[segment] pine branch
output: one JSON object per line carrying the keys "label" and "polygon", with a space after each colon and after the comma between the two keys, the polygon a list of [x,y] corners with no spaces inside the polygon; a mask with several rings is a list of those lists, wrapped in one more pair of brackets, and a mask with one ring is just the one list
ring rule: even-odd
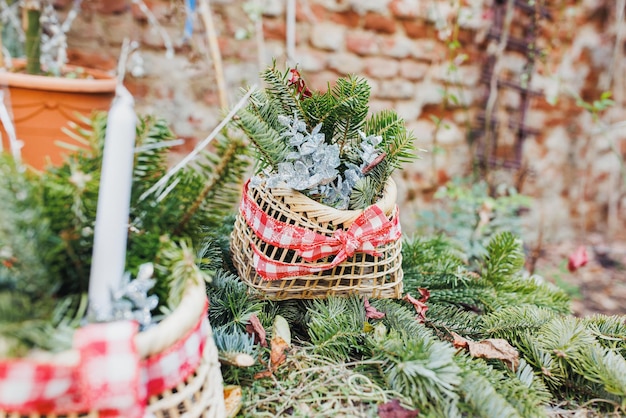
{"label": "pine branch", "polygon": [[512,234],[508,232],[503,232],[492,237],[487,248],[487,254],[483,271],[483,277],[488,281],[495,283],[507,280],[520,271],[524,264],[524,256],[522,248],[521,241]]}
{"label": "pine branch", "polygon": [[222,328],[226,332],[231,332],[233,333],[245,331],[246,325],[253,314],[258,316],[263,308],[263,303],[255,299],[249,294],[247,286],[235,275],[223,270],[218,270],[207,288],[207,292],[211,302],[209,310],[209,317],[210,321],[213,326]]}
{"label": "pine branch", "polygon": [[284,161],[288,150],[287,145],[278,132],[257,114],[253,113],[250,109],[243,109],[238,114],[238,118],[236,122],[239,127],[247,136],[251,141],[254,146],[261,169],[265,167],[269,167],[276,172],[279,163]]}
{"label": "pine branch", "polygon": [[[189,230],[188,225],[189,221],[201,211],[203,212],[199,217],[204,228],[210,228],[218,225],[215,221],[226,215],[229,211],[233,211],[239,199],[239,189],[248,164],[246,157],[246,148],[242,140],[234,138],[218,140],[217,151],[210,164],[202,165],[201,172],[209,178],[205,181],[205,185],[194,200],[183,213],[182,218],[174,230],[174,236],[181,236],[185,231]],[[215,222],[206,222],[213,219]]]}
{"label": "pine branch", "polygon": [[529,332],[536,332],[549,322],[557,317],[556,313],[551,309],[525,305],[527,306],[516,306],[504,308],[490,313],[482,318],[482,332],[485,337],[490,338],[503,338],[509,341],[517,341]]}
{"label": "pine branch", "polygon": [[411,335],[391,329],[384,337],[369,337],[368,341],[372,347],[373,359],[381,362],[381,369],[389,387],[410,397],[419,405],[425,405],[433,403],[446,405],[457,402],[458,397],[455,391],[457,386],[461,381],[459,375],[459,369],[454,360],[455,350],[448,344],[423,335]]}
{"label": "pine branch", "polygon": [[255,359],[258,355],[258,348],[254,343],[254,336],[245,332],[232,332],[230,329],[222,327],[213,328],[213,335],[215,343],[219,353],[219,361],[232,366],[241,367],[250,367],[255,363]]}
{"label": "pine branch", "polygon": [[292,117],[295,114],[300,115],[302,114],[299,102],[294,95],[291,88],[287,85],[286,80],[289,73],[288,70],[285,74],[281,74],[274,66],[267,69],[262,73],[261,77],[264,81],[266,85],[265,89],[269,98],[272,100],[276,100],[281,106],[283,115]]}
{"label": "pine branch", "polygon": [[322,131],[327,139],[332,138],[332,143],[339,144],[342,156],[346,146],[355,144],[360,139],[358,132],[363,129],[368,111],[368,104],[370,92],[370,88],[366,80],[354,77],[338,79],[334,87],[323,94],[315,94],[311,97],[302,101],[303,113],[309,128],[322,124]]}
{"label": "pine branch", "polygon": [[332,297],[325,300],[313,300],[310,304],[307,311],[307,319],[308,331],[311,341],[314,345],[314,351],[320,355],[331,359],[342,360],[348,360],[352,354],[362,346],[363,330],[365,319],[365,309],[361,298],[352,296],[348,298]]}
{"label": "pine branch", "polygon": [[398,135],[405,130],[403,119],[399,117],[395,111],[391,109],[384,109],[372,115],[365,123],[365,133],[368,135],[372,135],[381,136],[383,140],[381,143],[381,148],[383,148]]}
{"label": "pine branch", "polygon": [[155,271],[157,282],[154,287],[154,291],[159,297],[161,303],[166,302],[168,308],[173,309],[179,305],[185,290],[189,283],[200,284],[211,281],[211,276],[205,271],[199,268],[203,261],[196,253],[191,244],[189,239],[182,239],[177,242],[166,238],[162,238],[162,243],[156,257],[153,261],[155,265]]}

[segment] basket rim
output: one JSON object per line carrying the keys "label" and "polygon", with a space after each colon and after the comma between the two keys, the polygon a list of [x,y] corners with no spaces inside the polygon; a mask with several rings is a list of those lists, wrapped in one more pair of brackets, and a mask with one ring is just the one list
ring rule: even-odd
{"label": "basket rim", "polygon": [[143,359],[162,352],[186,335],[197,323],[199,319],[206,307],[207,298],[204,283],[194,283],[187,286],[179,304],[170,315],[166,317],[154,327],[139,333],[135,337],[135,342],[139,355]]}
{"label": "basket rim", "polygon": [[[193,283],[187,285],[180,303],[172,312],[160,322],[148,330],[137,333],[134,337],[135,346],[140,357],[143,360],[165,351],[177,341],[183,337],[197,324],[207,305],[206,291],[202,283]],[[22,360],[40,363],[50,363],[60,366],[71,366],[77,364],[80,360],[80,354],[78,350],[72,348],[56,353],[36,349],[24,357],[13,359],[0,359],[0,361]]]}
{"label": "basket rim", "polygon": [[[345,210],[337,209],[314,200],[302,193],[294,189],[276,187],[268,189],[271,194],[277,197],[281,197],[298,212],[306,212],[310,214],[321,222],[325,223],[342,224],[348,226],[354,222],[366,209],[359,209]],[[395,182],[390,176],[386,181],[382,196],[374,205],[378,206],[387,216],[392,214],[396,206],[397,194],[397,187]]]}

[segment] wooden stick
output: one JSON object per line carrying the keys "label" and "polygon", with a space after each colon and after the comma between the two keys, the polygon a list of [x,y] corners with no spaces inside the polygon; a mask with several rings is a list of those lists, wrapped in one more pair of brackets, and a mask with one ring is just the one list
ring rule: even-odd
{"label": "wooden stick", "polygon": [[223,71],[222,60],[216,33],[209,4],[209,0],[200,0],[199,5],[199,10],[205,26],[209,47],[214,67],[218,90],[220,105],[223,109],[227,109],[229,106],[226,91],[226,86]]}

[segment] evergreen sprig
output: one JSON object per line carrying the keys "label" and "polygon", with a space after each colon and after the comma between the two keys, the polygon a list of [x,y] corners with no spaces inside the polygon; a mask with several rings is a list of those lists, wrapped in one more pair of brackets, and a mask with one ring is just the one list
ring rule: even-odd
{"label": "evergreen sprig", "polygon": [[[52,349],[51,345],[65,347],[53,334],[68,342],[78,322],[59,319],[57,308],[65,300],[75,300],[87,291],[93,246],[93,237],[107,118],[107,113],[96,113],[88,120],[89,128],[78,128],[75,134],[82,137],[87,147],[71,155],[59,166],[46,168],[42,173],[24,171],[3,154],[0,163],[0,215],[3,220],[0,226],[0,313],[8,313],[0,316],[0,336],[16,341],[15,347]],[[135,276],[140,265],[154,263],[156,284],[152,290],[159,296],[159,307],[164,313],[178,306],[187,283],[210,281],[209,270],[216,266],[208,262],[207,255],[221,260],[220,251],[209,251],[204,245],[211,237],[212,231],[223,227],[222,218],[232,212],[237,204],[244,173],[249,164],[243,141],[223,136],[218,137],[212,150],[206,151],[192,163],[176,173],[167,187],[144,199],[144,195],[168,170],[167,155],[172,146],[174,136],[163,119],[143,115],[137,122],[126,265],[131,276]],[[69,307],[64,318],[73,316],[77,311]]]}
{"label": "evergreen sprig", "polygon": [[[318,143],[318,150],[324,157],[313,166],[320,165],[320,161],[335,161],[335,154],[338,150],[340,163],[319,170],[324,182],[311,185],[294,180],[289,186],[304,192],[310,197],[331,206],[356,209],[368,207],[381,197],[387,180],[395,169],[416,158],[413,145],[415,138],[406,128],[403,120],[391,109],[379,112],[368,119],[370,92],[370,86],[365,79],[353,76],[338,79],[334,85],[324,92],[310,92],[296,69],[282,73],[274,66],[261,73],[266,86],[263,91],[252,93],[248,108],[240,111],[235,121],[237,126],[250,140],[256,152],[259,172],[268,169],[270,174],[315,177],[310,171],[315,169],[307,159],[294,158],[294,154],[311,155],[310,150],[304,152],[300,148],[303,136],[320,132],[323,136],[323,146]],[[297,121],[304,121],[304,127],[286,129],[285,122],[281,123],[280,118],[289,118],[295,126]],[[375,154],[365,149],[372,137],[379,137],[375,143]],[[301,173],[305,168],[309,173]]]}

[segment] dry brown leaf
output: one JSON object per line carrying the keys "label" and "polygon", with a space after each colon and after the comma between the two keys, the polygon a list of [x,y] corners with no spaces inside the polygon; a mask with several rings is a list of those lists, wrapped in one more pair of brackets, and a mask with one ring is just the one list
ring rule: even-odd
{"label": "dry brown leaf", "polygon": [[270,366],[272,371],[276,371],[279,366],[286,361],[286,355],[285,351],[289,346],[285,340],[279,336],[274,336],[271,341],[270,346],[271,346],[270,361]]}
{"label": "dry brown leaf", "polygon": [[453,346],[456,348],[467,348],[468,346],[468,340],[461,336],[453,332],[451,332],[451,333],[453,337]]}
{"label": "dry brown leaf", "polygon": [[238,414],[241,409],[243,404],[242,397],[242,391],[241,386],[229,385],[224,387],[223,394],[224,392],[224,397],[226,416],[228,418],[234,418]]}
{"label": "dry brown leaf", "polygon": [[381,319],[386,316],[384,312],[382,312],[378,311],[375,307],[371,306],[367,297],[365,297],[364,300],[364,304],[366,316],[367,319]]}
{"label": "dry brown leaf", "polygon": [[516,370],[519,365],[519,352],[504,339],[488,339],[477,342],[466,339],[455,333],[451,333],[454,339],[453,342],[454,347],[459,348],[467,348],[471,356],[476,358],[497,359],[502,360],[507,366],[513,370]]}
{"label": "dry brown leaf", "polygon": [[267,345],[266,336],[266,332],[256,314],[252,314],[249,319],[249,321],[246,327],[246,331],[250,334],[254,335],[255,339],[255,343],[259,343],[261,346],[266,347]]}
{"label": "dry brown leaf", "polygon": [[408,293],[404,296],[403,300],[404,300],[410,303],[415,307],[417,314],[417,318],[420,323],[424,323],[426,319],[426,311],[428,310],[428,306],[424,303],[430,298],[430,292],[425,288],[417,288],[421,296],[419,300],[414,298]]}
{"label": "dry brown leaf", "polygon": [[259,379],[265,378],[273,376],[273,374],[271,370],[266,370],[259,372],[254,375],[254,379],[258,380]]}

